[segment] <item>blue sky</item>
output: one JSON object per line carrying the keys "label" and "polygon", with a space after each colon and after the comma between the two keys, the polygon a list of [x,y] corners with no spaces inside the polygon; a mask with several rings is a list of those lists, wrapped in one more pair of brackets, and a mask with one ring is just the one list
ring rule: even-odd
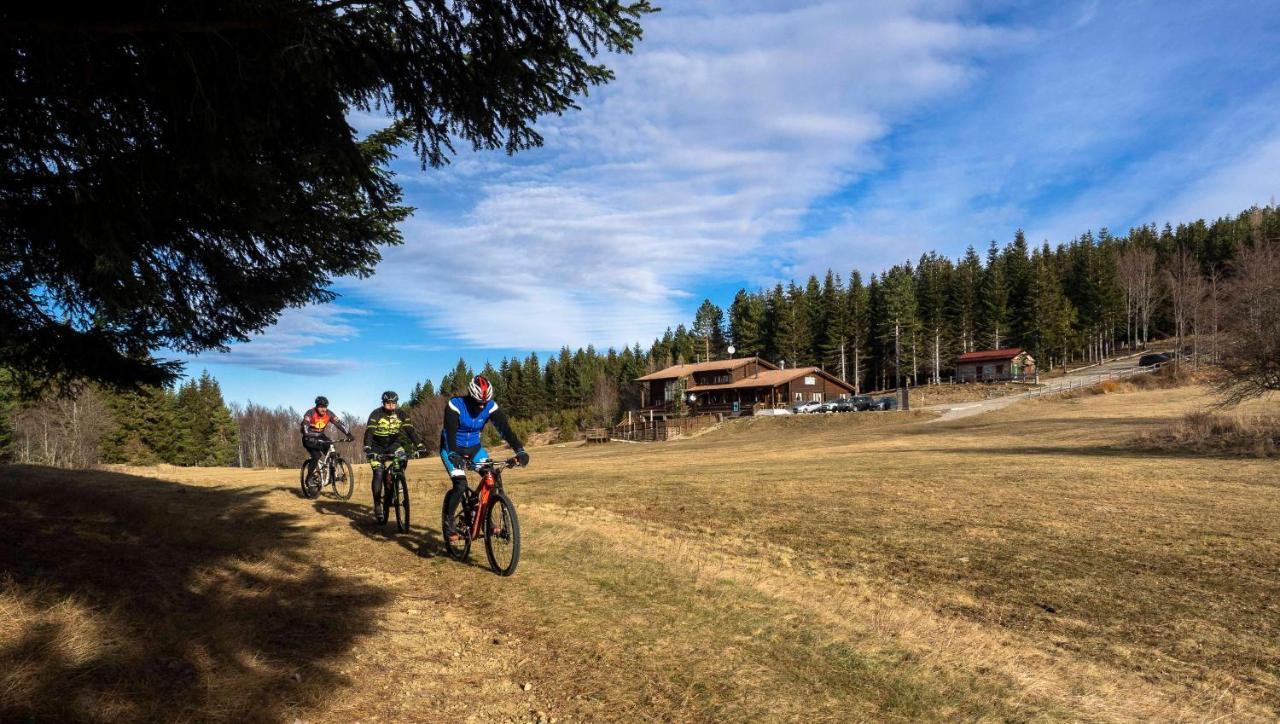
{"label": "blue sky", "polygon": [[[207,369],[222,382],[227,399],[304,408],[321,392],[340,410],[365,414],[388,387],[405,395],[417,380],[438,379],[462,356],[473,364],[568,346],[647,344],[667,327],[687,322],[704,296],[726,306],[735,291],[833,269],[873,272],[932,248],[953,255],[1024,228],[1032,240],[1060,242],[1089,229],[1220,216],[1280,196],[1280,2],[1059,2],[1040,6],[1003,2],[768,2],[749,0],[672,1],[645,23],[646,37],[633,56],[608,58],[618,80],[581,100],[582,111],[539,122],[547,146],[509,158],[503,153],[462,151],[447,168],[423,170],[409,153],[395,165],[408,202],[419,210],[403,227],[406,244],[389,250],[373,279],[337,281],[337,303],[285,312],[278,324],[251,342],[189,360],[188,373]],[[362,133],[378,126],[380,118],[356,113],[350,121]]]}

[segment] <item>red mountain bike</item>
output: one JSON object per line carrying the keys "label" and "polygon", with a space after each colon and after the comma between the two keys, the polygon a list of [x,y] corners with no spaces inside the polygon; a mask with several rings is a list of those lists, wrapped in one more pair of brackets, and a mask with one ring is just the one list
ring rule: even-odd
{"label": "red mountain bike", "polygon": [[[515,460],[501,461],[485,460],[474,463],[454,454],[451,458],[455,465],[477,472],[481,478],[476,488],[467,488],[461,505],[454,503],[452,489],[445,496],[442,512],[442,529],[448,554],[456,560],[463,561],[469,557],[472,541],[484,537],[486,554],[491,568],[501,576],[512,576],[518,564],[520,552],[520,532],[515,506],[505,494],[502,485],[502,471],[519,465]],[[451,533],[457,537],[450,541]],[[451,506],[454,512],[450,519]]]}

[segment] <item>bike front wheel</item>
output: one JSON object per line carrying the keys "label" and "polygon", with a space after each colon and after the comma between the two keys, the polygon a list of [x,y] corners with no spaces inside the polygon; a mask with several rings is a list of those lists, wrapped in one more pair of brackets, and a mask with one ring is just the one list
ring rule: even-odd
{"label": "bike front wheel", "polygon": [[410,502],[407,485],[407,481],[403,475],[398,475],[393,482],[394,488],[393,503],[398,532],[409,532],[410,522]]}
{"label": "bike front wheel", "polygon": [[300,489],[303,497],[310,499],[315,498],[320,492],[318,484],[313,481],[312,473],[314,469],[313,461],[309,459],[302,463],[300,471]]}
{"label": "bike front wheel", "polygon": [[388,519],[393,502],[394,497],[392,492],[394,483],[391,479],[389,475],[385,475],[383,481],[380,494],[382,500],[381,513],[374,517],[378,525],[385,525]]}
{"label": "bike front wheel", "polygon": [[520,557],[520,531],[515,506],[503,493],[495,492],[485,513],[484,528],[486,554],[491,568],[501,576],[511,576],[515,571]]}
{"label": "bike front wheel", "polygon": [[[464,562],[469,556],[471,543],[468,523],[465,511],[467,507],[462,500],[454,501],[455,492],[451,489],[444,497],[442,512],[442,535],[444,539],[444,546],[448,555],[455,560]],[[450,541],[450,532],[457,536],[456,540]],[[454,513],[450,517],[451,507]]]}
{"label": "bike front wheel", "polygon": [[347,460],[340,460],[334,468],[332,475],[332,483],[335,495],[343,500],[349,500],[352,496],[354,490],[355,478],[353,467]]}

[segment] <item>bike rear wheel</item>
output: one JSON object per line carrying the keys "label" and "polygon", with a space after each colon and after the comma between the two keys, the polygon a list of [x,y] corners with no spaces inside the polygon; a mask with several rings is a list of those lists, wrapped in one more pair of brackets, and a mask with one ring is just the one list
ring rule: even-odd
{"label": "bike rear wheel", "polygon": [[352,465],[347,460],[339,460],[335,466],[332,475],[332,483],[335,495],[341,499],[348,500],[352,497],[355,483],[355,477]]}
{"label": "bike rear wheel", "polygon": [[[450,508],[453,501],[454,491],[450,490],[444,497],[442,508],[442,533],[446,553],[452,558],[459,561],[465,561],[469,556],[471,543],[464,501],[458,501],[453,507],[454,515],[450,517]],[[452,529],[459,538],[451,542],[448,535]]]}
{"label": "bike rear wheel", "polygon": [[396,476],[393,482],[393,501],[397,526],[397,530],[403,533],[409,531],[410,523],[410,501],[405,477],[401,474]]}
{"label": "bike rear wheel", "polygon": [[303,462],[300,471],[300,490],[303,497],[310,499],[316,498],[320,491],[320,486],[312,481],[313,461],[309,459]]}
{"label": "bike rear wheel", "polygon": [[514,504],[502,493],[495,491],[491,497],[484,521],[485,549],[491,568],[501,576],[511,576],[515,571],[520,557],[520,533],[518,520]]}

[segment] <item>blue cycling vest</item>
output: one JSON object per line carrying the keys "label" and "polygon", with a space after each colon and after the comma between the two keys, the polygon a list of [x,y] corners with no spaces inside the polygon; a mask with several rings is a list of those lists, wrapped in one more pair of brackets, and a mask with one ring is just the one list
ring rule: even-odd
{"label": "blue cycling vest", "polygon": [[449,449],[459,450],[481,445],[481,432],[492,414],[498,407],[497,403],[492,400],[488,401],[473,418],[470,413],[465,399],[461,397],[457,397],[450,399],[448,406],[459,414],[459,426],[456,437]]}

